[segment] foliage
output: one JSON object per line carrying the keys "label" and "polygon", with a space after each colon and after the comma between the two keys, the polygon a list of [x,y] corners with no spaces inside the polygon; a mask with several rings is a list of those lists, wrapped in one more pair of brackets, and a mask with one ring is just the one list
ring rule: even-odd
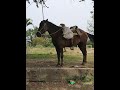
{"label": "foliage", "polygon": [[45,38],[41,37],[37,37],[33,39],[32,42],[32,46],[41,45],[44,47],[52,47],[53,45],[51,41],[51,38]]}
{"label": "foliage", "polygon": [[94,14],[92,14],[91,19],[92,20],[88,22],[88,28],[87,28],[89,32],[94,34]]}
{"label": "foliage", "polygon": [[88,21],[88,28],[87,28],[90,33],[94,34],[94,1],[93,3],[92,1],[93,5],[93,10],[91,12],[90,10],[91,16],[91,20]]}
{"label": "foliage", "polygon": [[35,26],[33,29],[28,29],[26,32],[26,37],[30,36],[30,38],[33,34],[35,37],[35,35],[38,29],[39,28]]}
{"label": "foliage", "polygon": [[31,34],[33,31],[33,29],[28,29],[26,32],[26,37],[31,36]]}
{"label": "foliage", "polygon": [[94,47],[94,43],[90,40],[88,40],[87,43],[87,45],[92,45],[92,47]]}
{"label": "foliage", "polygon": [[80,77],[78,76],[70,76],[72,77],[69,76],[65,78],[68,83],[70,80],[76,81],[75,82],[77,83],[80,79]]}
{"label": "foliage", "polygon": [[92,74],[89,75],[88,73],[83,73],[82,75],[81,73],[80,80],[83,82],[89,82],[93,81],[94,78]]}
{"label": "foliage", "polygon": [[[45,2],[48,0],[33,0],[33,1],[36,5],[38,7],[40,6],[38,4],[44,5],[46,8],[47,6]],[[30,1],[29,0],[25,0],[29,3],[30,5]]]}
{"label": "foliage", "polygon": [[[47,4],[46,6],[46,1],[48,0],[33,0],[33,2],[36,3],[36,6],[39,7],[38,3],[39,4],[43,5],[43,6],[48,8]],[[86,1],[84,0],[77,0],[80,2]],[[29,3],[30,5],[30,1],[29,0],[25,0]],[[90,0],[93,1],[94,3],[94,0]]]}
{"label": "foliage", "polygon": [[32,25],[32,20],[30,18],[26,18],[26,28],[28,25]]}
{"label": "foliage", "polygon": [[83,73],[79,76],[75,76],[77,75],[70,77],[71,76],[66,77],[66,81],[69,82],[71,80],[75,81],[76,82],[80,81],[85,82],[90,82],[94,80],[94,78],[92,74],[88,74],[87,72],[85,73]]}

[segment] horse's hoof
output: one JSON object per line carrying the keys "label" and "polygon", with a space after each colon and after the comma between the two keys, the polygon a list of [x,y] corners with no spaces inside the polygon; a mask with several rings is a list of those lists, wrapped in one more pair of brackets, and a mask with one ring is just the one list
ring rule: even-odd
{"label": "horse's hoof", "polygon": [[84,62],[80,65],[85,65],[87,63],[85,62]]}
{"label": "horse's hoof", "polygon": [[85,65],[85,63],[80,64],[83,65]]}
{"label": "horse's hoof", "polygon": [[58,64],[57,63],[56,67],[60,67],[62,65]]}
{"label": "horse's hoof", "polygon": [[63,65],[59,65],[62,67],[63,67]]}

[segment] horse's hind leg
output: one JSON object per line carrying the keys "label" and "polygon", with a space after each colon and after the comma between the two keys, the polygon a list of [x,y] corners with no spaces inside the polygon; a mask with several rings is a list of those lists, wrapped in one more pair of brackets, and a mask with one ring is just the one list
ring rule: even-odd
{"label": "horse's hind leg", "polygon": [[66,52],[66,48],[64,48],[64,52]]}
{"label": "horse's hind leg", "polygon": [[83,60],[82,64],[83,66],[86,62],[87,64],[87,52],[86,47],[86,43],[82,43],[82,42],[78,44],[78,46],[82,52],[83,56]]}

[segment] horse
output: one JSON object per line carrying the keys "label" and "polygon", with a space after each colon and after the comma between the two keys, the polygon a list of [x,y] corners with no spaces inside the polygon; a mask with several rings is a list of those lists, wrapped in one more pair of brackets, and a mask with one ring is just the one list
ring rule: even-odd
{"label": "horse", "polygon": [[[52,42],[55,47],[57,53],[57,57],[58,61],[56,66],[61,66],[62,68],[63,64],[63,48],[67,47],[71,47],[71,43],[69,39],[65,39],[63,36],[63,34],[62,27],[56,25],[49,21],[47,20],[49,19],[45,20],[44,20],[40,22],[38,30],[36,34],[37,37],[41,37],[41,35],[43,35],[47,30],[52,39]],[[73,45],[75,46],[77,45],[82,52],[83,56],[82,66],[83,64],[84,66],[87,62],[87,54],[86,45],[88,37],[87,33],[82,30],[79,31],[82,33],[80,37],[79,35],[74,35],[73,38]]]}

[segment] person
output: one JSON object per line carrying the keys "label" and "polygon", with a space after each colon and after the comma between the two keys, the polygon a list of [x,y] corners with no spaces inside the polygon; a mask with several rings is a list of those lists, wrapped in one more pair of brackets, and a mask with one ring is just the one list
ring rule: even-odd
{"label": "person", "polygon": [[70,28],[65,26],[65,24],[60,24],[60,25],[63,29],[63,37],[66,39],[70,39],[71,45],[70,49],[73,50],[74,50],[73,43],[73,33]]}

